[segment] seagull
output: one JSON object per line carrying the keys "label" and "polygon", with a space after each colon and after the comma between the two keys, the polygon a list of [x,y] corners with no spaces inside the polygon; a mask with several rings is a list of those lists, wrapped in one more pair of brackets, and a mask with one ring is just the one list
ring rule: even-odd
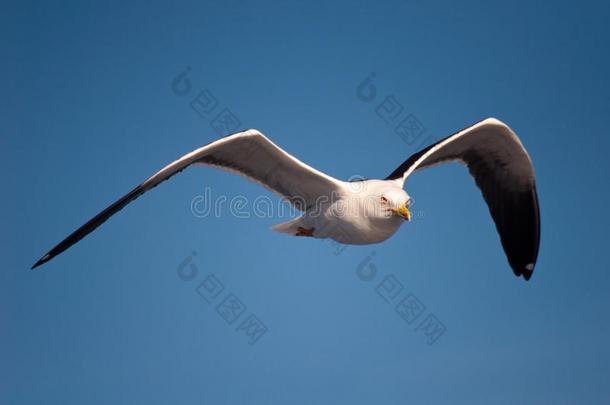
{"label": "seagull", "polygon": [[410,206],[413,201],[403,188],[407,179],[415,172],[438,164],[455,161],[466,165],[488,206],[510,266],[516,276],[529,280],[533,273],[538,254],[540,234],[540,216],[532,161],[517,135],[504,123],[494,118],[488,118],[453,134],[412,155],[384,179],[359,180],[356,188],[353,182],[338,180],[307,165],[280,148],[258,130],[251,129],[230,135],[198,148],[166,166],[95,216],[58,244],[33,265],[33,269],[47,262],[79,241],[97,228],[109,218],[138,197],[191,165],[205,165],[228,171],[242,176],[271,190],[302,212],[301,216],[273,227],[275,231],[301,237],[330,238],[341,244],[370,244],[382,242],[390,237],[407,221],[411,220]]}

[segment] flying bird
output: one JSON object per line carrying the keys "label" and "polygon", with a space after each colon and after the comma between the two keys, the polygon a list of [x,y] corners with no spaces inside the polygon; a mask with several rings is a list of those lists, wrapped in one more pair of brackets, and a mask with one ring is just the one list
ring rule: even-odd
{"label": "flying bird", "polygon": [[286,200],[303,213],[297,218],[275,226],[274,230],[296,236],[332,239],[342,244],[370,244],[384,241],[394,234],[404,222],[411,220],[410,204],[412,200],[403,187],[407,179],[415,172],[438,164],[455,161],[465,164],[481,191],[494,221],[508,261],[515,275],[530,279],[537,259],[540,234],[539,209],[532,161],[517,135],[504,123],[494,118],[488,118],[443,139],[412,155],[384,179],[361,180],[356,188],[349,182],[338,180],[307,165],[280,148],[260,132],[252,129],[230,135],[192,151],[166,166],[98,214],[63,240],[33,265],[33,269],[47,262],[79,241],[136,198],[193,164],[210,166],[238,174],[267,188]]}

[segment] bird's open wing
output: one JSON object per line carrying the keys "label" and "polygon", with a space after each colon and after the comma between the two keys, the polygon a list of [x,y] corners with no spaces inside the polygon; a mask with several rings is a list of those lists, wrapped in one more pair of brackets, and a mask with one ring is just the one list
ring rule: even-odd
{"label": "bird's open wing", "polygon": [[259,184],[280,195],[300,210],[305,210],[315,204],[317,199],[325,196],[329,197],[334,191],[339,189],[341,182],[310,167],[284,151],[259,132],[255,130],[249,130],[228,136],[197,149],[187,154],[165,167],[98,214],[71,234],[40,259],[32,268],[36,267],[50,260],[80,240],[133,200],[172,176],[193,164],[202,164],[217,167],[243,176]]}
{"label": "bird's open wing", "polygon": [[405,181],[413,172],[448,161],[459,161],[467,166],[488,205],[510,265],[517,276],[522,275],[527,281],[531,276],[537,259],[540,234],[540,221],[534,171],[530,157],[517,136],[508,126],[498,120],[492,118],[481,121],[434,144],[411,156],[386,178]]}

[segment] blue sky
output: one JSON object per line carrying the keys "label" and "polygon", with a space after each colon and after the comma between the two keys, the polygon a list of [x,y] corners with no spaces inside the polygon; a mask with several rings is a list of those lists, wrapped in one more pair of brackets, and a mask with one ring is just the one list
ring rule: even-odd
{"label": "blue sky", "polygon": [[[0,19],[2,50],[0,164],[4,176],[0,240],[0,402],[15,404],[51,403],[304,404],[343,403],[607,403],[610,399],[609,253],[607,248],[610,103],[609,6],[601,2],[416,2],[250,3],[242,2],[42,4],[23,1],[3,4]],[[239,120],[240,128],[257,128],[300,159],[338,178],[385,176],[418,148],[403,141],[376,112],[376,106],[391,95],[424,127],[420,139],[439,138],[490,115],[504,120],[519,134],[535,163],[542,218],[542,239],[537,270],[529,283],[512,276],[484,202],[466,170],[455,164],[413,175],[407,190],[416,200],[417,217],[383,245],[351,247],[339,252],[330,242],[291,238],[268,229],[285,218],[196,217],[190,203],[208,187],[215,196],[254,198],[273,195],[242,179],[210,169],[192,168],[145,195],[73,248],[35,272],[27,270],[47,250],[90,217],[171,160],[220,136],[214,129],[213,118],[226,108]],[[403,287],[397,300],[414,299],[424,308],[418,319],[402,319],[382,291],[389,279]],[[189,104],[203,90],[219,103],[212,114],[201,116]],[[358,97],[358,85],[374,72],[375,99],[367,102]],[[189,92],[182,96],[172,90],[172,81],[188,67]],[[445,329],[432,345],[421,323],[428,318]],[[223,300],[237,301],[243,310],[237,319],[224,319]],[[252,345],[247,326],[250,319],[266,329]]]}

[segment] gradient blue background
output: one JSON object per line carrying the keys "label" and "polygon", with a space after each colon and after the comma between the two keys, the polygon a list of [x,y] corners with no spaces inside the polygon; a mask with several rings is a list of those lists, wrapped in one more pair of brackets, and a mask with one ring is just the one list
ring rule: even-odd
{"label": "gradient blue background", "polygon": [[[608,199],[610,103],[609,6],[601,2],[383,2],[342,2],[317,4],[251,3],[236,1],[163,4],[145,2],[86,5],[76,2],[40,4],[22,1],[1,4],[0,27],[2,49],[0,167],[4,177],[0,205],[0,401],[4,404],[74,403],[222,404],[577,403],[610,402]],[[76,227],[171,160],[219,136],[189,106],[190,97],[175,96],[170,82],[188,65],[194,92],[207,88],[240,119],[243,128],[257,128],[302,160],[338,178],[385,176],[413,152],[373,111],[382,98],[392,94],[436,137],[443,137],[486,116],[495,116],[509,123],[522,138],[535,163],[542,216],[542,239],[537,270],[529,283],[512,276],[481,195],[463,167],[450,165],[417,174],[408,185],[420,216],[383,245],[350,247],[337,257],[329,242],[291,238],[268,230],[283,218],[195,218],[189,204],[208,184],[216,195],[275,196],[250,183],[226,173],[200,168],[189,169],[130,205],[88,238],[36,272],[28,271],[33,262]],[[195,292],[198,282],[211,272],[270,328],[254,347]],[[446,325],[447,331],[433,346],[375,293],[375,284],[392,273]],[[358,84],[371,72],[376,72],[377,99],[368,105],[355,97]],[[199,279],[188,283],[179,279],[175,268],[194,250]],[[357,277],[356,267],[373,251],[378,278],[368,284]]]}

